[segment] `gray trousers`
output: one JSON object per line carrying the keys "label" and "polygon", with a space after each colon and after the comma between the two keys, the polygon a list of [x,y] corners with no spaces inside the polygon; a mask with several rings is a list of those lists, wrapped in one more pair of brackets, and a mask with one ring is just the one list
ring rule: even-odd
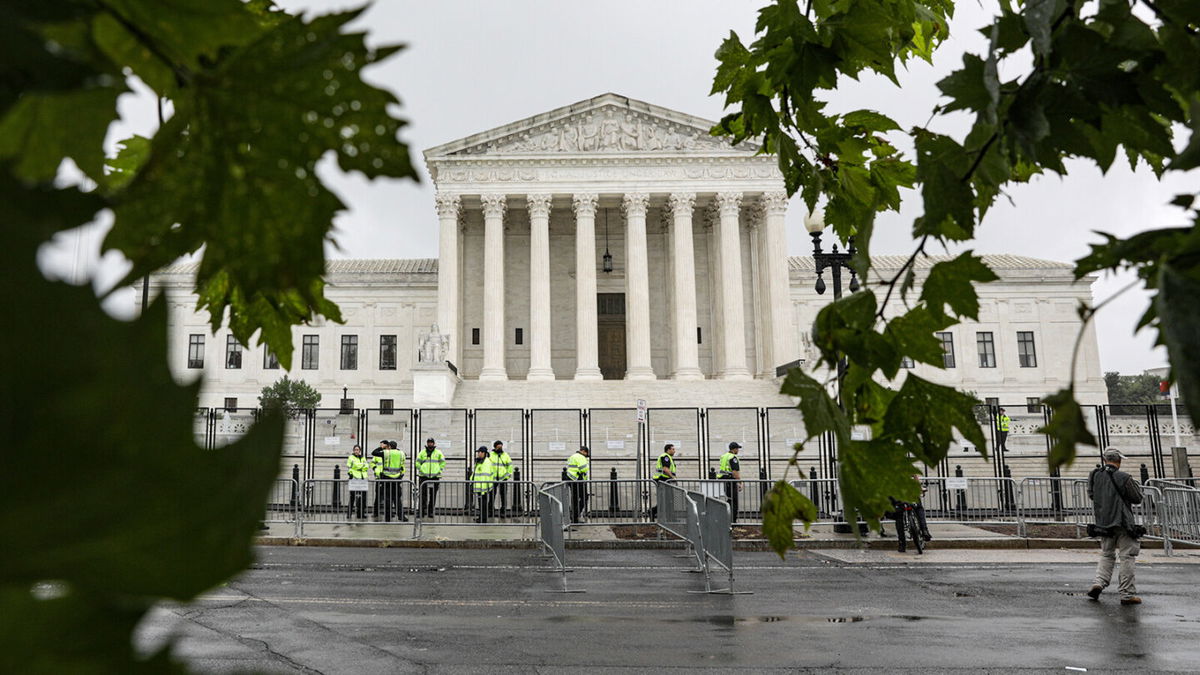
{"label": "gray trousers", "polygon": [[1124,528],[1116,527],[1113,536],[1101,537],[1101,554],[1096,573],[1094,584],[1104,587],[1109,585],[1118,557],[1120,561],[1118,576],[1118,588],[1121,598],[1127,598],[1136,595],[1135,574],[1135,562],[1140,550],[1140,543],[1128,534]]}

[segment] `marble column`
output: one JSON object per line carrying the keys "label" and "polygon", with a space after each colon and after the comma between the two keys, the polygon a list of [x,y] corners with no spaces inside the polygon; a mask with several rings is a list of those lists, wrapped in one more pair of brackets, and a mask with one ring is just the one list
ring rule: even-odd
{"label": "marble column", "polygon": [[437,309],[437,319],[439,330],[448,335],[449,339],[445,358],[461,368],[461,360],[459,350],[461,343],[461,312],[459,304],[459,253],[458,220],[462,200],[458,194],[440,194],[435,195],[435,200],[439,223],[439,255]]}
{"label": "marble column", "polygon": [[721,291],[722,295],[723,325],[724,369],[720,378],[733,380],[750,379],[751,374],[746,365],[744,306],[740,227],[739,221],[742,193],[724,192],[717,194],[716,201],[719,211],[719,244],[721,252],[722,276]]}
{"label": "marble column", "polygon": [[696,197],[695,193],[675,193],[668,198],[672,213],[671,236],[671,251],[673,271],[674,327],[674,380],[698,380],[705,379],[699,367],[698,348],[695,335],[697,324],[696,291],[692,218]]}
{"label": "marble column", "polygon": [[646,193],[629,193],[624,195],[623,204],[626,217],[626,302],[627,380],[651,380],[656,379],[651,362],[648,264],[646,225],[646,214],[649,198]]}
{"label": "marble column", "polygon": [[769,364],[773,375],[774,367],[793,360],[799,356],[792,325],[792,309],[788,271],[787,247],[785,221],[788,198],[786,192],[771,192],[763,194],[764,225],[760,236],[765,236],[765,261],[767,307],[770,315],[770,352],[773,363]]}
{"label": "marble column", "polygon": [[530,247],[530,330],[531,358],[527,381],[547,381],[555,379],[551,357],[550,282],[549,217],[551,207],[551,194],[531,194],[526,197],[531,227]]}
{"label": "marble column", "polygon": [[500,381],[507,380],[505,352],[505,280],[504,257],[504,219],[506,208],[506,195],[487,194],[481,196],[485,225],[484,250],[484,281],[483,364],[479,377],[479,381]]}
{"label": "marble column", "polygon": [[577,365],[574,380],[602,380],[602,375],[598,365],[598,340],[595,235],[595,216],[598,200],[598,194],[574,194],[573,203],[576,219],[576,309]]}

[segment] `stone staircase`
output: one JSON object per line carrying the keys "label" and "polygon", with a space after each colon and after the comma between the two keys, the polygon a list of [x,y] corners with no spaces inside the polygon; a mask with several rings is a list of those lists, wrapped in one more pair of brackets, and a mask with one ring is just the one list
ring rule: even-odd
{"label": "stone staircase", "polygon": [[794,405],[792,399],[779,393],[779,379],[764,380],[735,381],[713,380],[691,381],[657,380],[649,381],[631,381],[611,380],[584,382],[569,380],[546,382],[531,382],[520,380],[497,382],[464,381],[457,386],[452,408],[521,408],[530,409],[563,408],[635,408],[637,399],[645,399],[649,408],[688,407],[790,407]]}

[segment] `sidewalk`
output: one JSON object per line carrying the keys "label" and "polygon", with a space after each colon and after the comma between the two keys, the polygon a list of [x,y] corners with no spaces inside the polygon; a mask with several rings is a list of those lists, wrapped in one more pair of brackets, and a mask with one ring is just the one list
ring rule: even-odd
{"label": "sidewalk", "polygon": [[[887,538],[873,531],[860,540],[853,534],[834,533],[832,524],[816,524],[807,533],[799,526],[796,530],[796,549],[819,551],[843,562],[865,562],[885,560],[895,556],[898,561],[967,562],[988,557],[987,551],[1060,551],[1073,562],[1082,555],[1092,562],[1099,545],[1092,539],[1023,538],[960,524],[930,523],[930,530],[934,540],[927,545],[925,556],[916,556],[912,545],[906,555],[896,552],[897,541],[889,524]],[[403,548],[538,548],[538,528],[537,524],[510,524],[468,525],[422,524],[417,538],[412,523],[389,523],[337,524],[305,523],[303,537],[295,537],[294,524],[272,522],[255,543],[262,545]],[[590,525],[574,525],[567,534],[568,549],[635,549],[682,548],[683,542],[665,533],[644,538],[620,538],[615,530],[629,526]],[[1174,556],[1166,556],[1159,541],[1145,540],[1139,562],[1155,559],[1161,562],[1200,563],[1200,549],[1176,548]],[[733,548],[738,551],[770,551],[765,539],[734,539]],[[1039,555],[1029,557],[1028,562],[1068,561]]]}

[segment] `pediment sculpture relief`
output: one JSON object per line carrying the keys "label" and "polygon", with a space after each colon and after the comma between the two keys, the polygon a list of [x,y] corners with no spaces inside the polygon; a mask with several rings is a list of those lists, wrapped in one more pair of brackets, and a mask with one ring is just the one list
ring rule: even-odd
{"label": "pediment sculpture relief", "polygon": [[[727,141],[709,136],[708,131],[615,107],[608,107],[540,126],[462,150],[460,154],[558,153],[609,152],[680,152],[729,151],[732,147]],[[757,146],[745,143],[737,149],[752,153],[757,150]]]}

